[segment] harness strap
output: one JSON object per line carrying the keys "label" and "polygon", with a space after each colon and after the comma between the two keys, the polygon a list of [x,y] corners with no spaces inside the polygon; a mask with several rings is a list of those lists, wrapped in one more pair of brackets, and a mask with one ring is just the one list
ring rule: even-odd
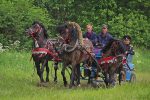
{"label": "harness strap", "polygon": [[61,61],[61,59],[57,57],[54,53],[49,50],[45,48],[34,48],[36,49],[32,50],[32,54],[47,54],[51,56],[52,56],[53,60],[56,61]]}
{"label": "harness strap", "polygon": [[109,63],[113,63],[117,61],[117,57],[123,57],[121,64],[122,62],[123,64],[126,63],[126,59],[124,54],[122,54],[115,56],[111,56],[99,59],[98,62],[100,64]]}

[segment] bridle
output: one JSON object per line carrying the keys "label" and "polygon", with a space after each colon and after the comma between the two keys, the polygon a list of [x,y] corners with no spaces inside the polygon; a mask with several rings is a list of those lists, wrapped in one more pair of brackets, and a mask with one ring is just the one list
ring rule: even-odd
{"label": "bridle", "polygon": [[65,31],[67,30],[63,30],[60,34],[62,39],[64,40],[66,44],[69,44],[71,41],[71,35],[70,31],[68,32]]}
{"label": "bridle", "polygon": [[[43,29],[39,26],[41,25],[36,24],[34,25],[30,28],[29,28],[28,32],[30,36],[31,37],[32,37],[34,41],[37,41],[36,37],[38,37],[36,36],[40,34],[42,30]],[[36,29],[35,30],[35,28],[36,28]],[[38,33],[39,33],[39,34],[38,34]]]}

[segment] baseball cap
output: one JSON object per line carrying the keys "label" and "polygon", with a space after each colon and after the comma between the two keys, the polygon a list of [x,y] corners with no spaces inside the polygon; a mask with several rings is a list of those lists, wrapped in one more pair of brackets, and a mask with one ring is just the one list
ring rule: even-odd
{"label": "baseball cap", "polygon": [[108,27],[105,23],[104,25],[103,23],[102,28],[108,28]]}

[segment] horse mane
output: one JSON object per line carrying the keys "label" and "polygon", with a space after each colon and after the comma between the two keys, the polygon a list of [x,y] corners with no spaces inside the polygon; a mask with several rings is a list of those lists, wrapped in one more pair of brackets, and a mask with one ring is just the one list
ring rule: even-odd
{"label": "horse mane", "polygon": [[111,39],[104,47],[102,50],[103,53],[106,53],[110,48],[112,44],[116,39]]}
{"label": "horse mane", "polygon": [[38,21],[35,21],[31,24],[33,25],[37,24],[41,26],[43,30],[44,35],[46,39],[49,37],[47,33],[47,31],[43,24]]}
{"label": "horse mane", "polygon": [[78,39],[80,34],[82,34],[81,27],[79,26],[80,25],[74,22],[67,22],[67,27],[70,29],[71,35],[72,40],[75,41]]}

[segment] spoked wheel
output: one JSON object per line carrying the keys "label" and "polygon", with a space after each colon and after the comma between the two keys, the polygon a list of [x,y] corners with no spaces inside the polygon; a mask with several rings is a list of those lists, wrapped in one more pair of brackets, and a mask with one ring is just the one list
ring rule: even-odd
{"label": "spoked wheel", "polygon": [[99,80],[93,79],[91,83],[91,86],[95,88],[106,88],[105,82],[103,80]]}
{"label": "spoked wheel", "polygon": [[106,88],[106,83],[105,85],[104,79],[105,79],[103,74],[101,73],[99,73],[98,76],[92,79],[91,80],[92,85],[91,83],[92,87],[97,88]]}
{"label": "spoked wheel", "polygon": [[132,72],[131,75],[130,81],[131,83],[135,83],[136,81],[136,76],[134,72]]}

